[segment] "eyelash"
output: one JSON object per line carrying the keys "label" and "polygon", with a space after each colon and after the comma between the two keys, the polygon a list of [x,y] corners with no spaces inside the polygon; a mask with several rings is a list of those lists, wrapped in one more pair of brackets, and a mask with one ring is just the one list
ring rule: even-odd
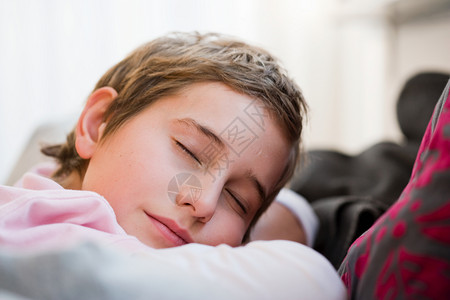
{"label": "eyelash", "polygon": [[202,164],[200,160],[199,160],[195,154],[194,154],[186,147],[181,143],[179,141],[175,141],[176,145],[184,152],[188,155],[198,163],[201,165]]}
{"label": "eyelash", "polygon": [[247,214],[247,210],[245,206],[242,203],[231,191],[227,190],[226,190],[228,193],[238,205],[240,208],[244,213],[245,214]]}

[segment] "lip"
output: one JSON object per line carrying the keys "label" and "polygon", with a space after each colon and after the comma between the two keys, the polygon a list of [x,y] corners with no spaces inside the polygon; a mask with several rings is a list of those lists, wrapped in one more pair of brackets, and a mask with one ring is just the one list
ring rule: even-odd
{"label": "lip", "polygon": [[182,228],[173,220],[163,217],[155,215],[151,215],[146,212],[146,214],[163,236],[168,240],[175,246],[180,246],[188,243],[192,243],[193,240],[187,230]]}

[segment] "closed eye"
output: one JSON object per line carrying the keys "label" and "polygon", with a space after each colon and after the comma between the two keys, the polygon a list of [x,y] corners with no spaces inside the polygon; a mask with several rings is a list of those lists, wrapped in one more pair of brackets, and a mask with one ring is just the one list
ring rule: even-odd
{"label": "closed eye", "polygon": [[243,203],[229,190],[228,189],[226,190],[228,193],[233,199],[245,215],[246,213],[247,215],[247,210]]}
{"label": "closed eye", "polygon": [[175,140],[176,145],[184,152],[188,155],[198,163],[201,165],[201,162],[194,153],[191,152],[188,148],[178,141]]}

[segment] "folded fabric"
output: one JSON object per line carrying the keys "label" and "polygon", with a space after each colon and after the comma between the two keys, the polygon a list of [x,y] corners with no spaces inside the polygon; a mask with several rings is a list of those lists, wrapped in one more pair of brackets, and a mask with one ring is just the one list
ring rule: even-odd
{"label": "folded fabric", "polygon": [[379,220],[364,234],[353,243],[339,271],[348,289],[350,299],[448,299],[450,292],[450,104],[450,80],[435,108],[434,112],[423,137],[410,180],[399,198]]}
{"label": "folded fabric", "polygon": [[107,246],[89,242],[55,250],[26,252],[0,250],[0,297],[2,292],[28,299],[89,299],[102,300],[145,299],[240,299],[244,300],[281,299],[330,299],[343,300],[346,296],[344,287],[336,274],[330,273],[331,265],[323,269],[324,257],[308,255],[312,249],[298,243],[286,241],[259,241],[250,243],[244,247],[233,248],[226,245],[214,247],[197,244],[193,244],[167,249],[153,249],[130,256],[129,254]]}
{"label": "folded fabric", "polygon": [[373,224],[382,214],[386,210],[386,206],[373,200],[371,197],[353,196],[341,196],[326,198],[316,201],[312,205],[319,219],[320,225],[316,240],[313,248],[323,254],[332,264],[337,269],[338,269],[352,243],[357,238]]}

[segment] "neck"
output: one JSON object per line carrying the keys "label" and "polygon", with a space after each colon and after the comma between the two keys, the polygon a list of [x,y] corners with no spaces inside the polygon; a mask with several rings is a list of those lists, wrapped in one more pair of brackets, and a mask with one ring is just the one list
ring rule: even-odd
{"label": "neck", "polygon": [[73,171],[68,175],[67,176],[55,177],[51,178],[63,187],[63,188],[68,189],[77,190],[81,190],[82,188],[82,179],[80,175],[77,171]]}

